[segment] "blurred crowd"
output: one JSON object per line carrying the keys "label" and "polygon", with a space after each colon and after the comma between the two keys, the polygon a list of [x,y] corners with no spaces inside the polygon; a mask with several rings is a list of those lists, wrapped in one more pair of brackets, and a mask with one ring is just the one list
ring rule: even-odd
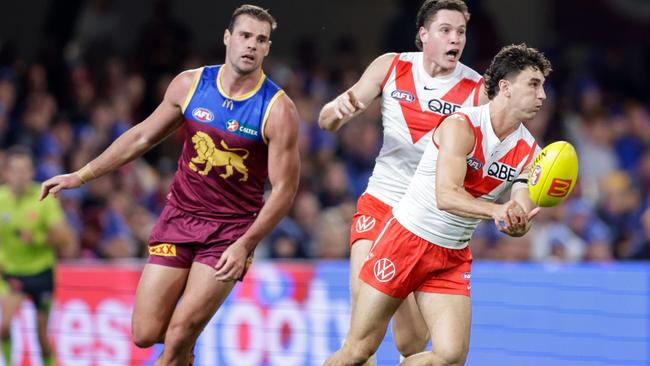
{"label": "blurred crowd", "polygon": [[[139,34],[131,35],[130,47],[114,34],[119,27],[119,16],[112,11],[109,1],[90,1],[75,21],[70,33],[45,43],[37,58],[27,59],[13,50],[10,43],[0,45],[0,167],[4,151],[15,144],[30,147],[37,159],[37,180],[43,180],[56,174],[77,170],[107,147],[121,133],[147,116],[158,104],[170,80],[181,70],[223,62],[223,49],[217,36],[212,50],[203,54],[192,51],[190,29],[175,19],[162,1]],[[475,258],[520,261],[599,262],[650,258],[650,117],[647,101],[603,79],[598,71],[616,67],[616,58],[602,61],[601,68],[583,69],[562,58],[561,50],[548,50],[557,73],[547,82],[548,102],[529,127],[543,145],[563,138],[575,144],[580,160],[580,179],[571,199],[558,207],[541,210],[529,235],[519,239],[501,235],[490,221],[481,224],[471,244]],[[320,130],[316,121],[321,106],[355,82],[374,55],[359,55],[354,40],[342,38],[332,48],[331,63],[322,61],[313,40],[306,39],[295,46],[295,55],[285,59],[272,53],[265,62],[266,73],[286,90],[297,105],[302,120],[300,142],[302,164],[301,185],[290,213],[258,248],[257,256],[273,258],[345,258],[349,255],[348,235],[357,197],[364,191],[382,142],[380,111],[377,103],[334,135]],[[82,242],[81,257],[110,259],[145,257],[149,232],[162,208],[175,169],[182,142],[181,131],[134,162],[77,190],[64,192],[60,198],[69,221]],[[465,63],[479,70],[492,55],[469,49]],[[470,27],[469,37],[479,33],[480,17]],[[593,50],[587,57],[604,54]],[[408,43],[403,50],[414,49]]]}

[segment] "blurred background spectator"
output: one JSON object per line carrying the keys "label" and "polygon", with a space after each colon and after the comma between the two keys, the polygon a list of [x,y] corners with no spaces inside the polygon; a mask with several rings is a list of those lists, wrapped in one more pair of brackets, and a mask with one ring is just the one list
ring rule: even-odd
{"label": "blurred background spectator", "polygon": [[[556,261],[569,262],[650,259],[650,111],[650,94],[645,90],[650,83],[650,12],[647,2],[631,0],[560,1],[468,0],[471,17],[464,63],[482,71],[497,50],[506,43],[525,42],[546,52],[556,70],[546,84],[548,97],[545,107],[528,126],[543,145],[564,138],[576,145],[581,162],[579,183],[571,200],[558,207],[542,210],[530,235],[520,239],[502,236],[489,221],[480,225],[472,244],[475,258],[516,261]],[[80,168],[127,129],[148,115],[156,107],[172,77],[182,70],[223,60],[222,29],[215,29],[213,24],[223,24],[240,1],[156,0],[135,3],[124,0],[40,0],[37,8],[24,1],[7,4],[0,17],[0,167],[7,147],[18,144],[28,147],[37,158],[37,180]],[[275,258],[345,258],[348,254],[349,223],[357,197],[364,191],[382,141],[379,105],[375,105],[336,135],[319,130],[316,117],[324,102],[349,87],[369,61],[385,51],[413,51],[414,23],[419,1],[393,0],[347,2],[347,12],[339,12],[339,2],[308,1],[295,3],[268,0],[256,2],[271,9],[280,22],[265,70],[293,98],[301,115],[300,148],[302,162],[301,187],[290,213],[263,243],[257,255]],[[82,245],[82,258],[120,259],[145,256],[148,233],[164,202],[175,168],[181,142],[179,135],[162,143],[143,157],[109,176],[61,196],[62,206]]]}

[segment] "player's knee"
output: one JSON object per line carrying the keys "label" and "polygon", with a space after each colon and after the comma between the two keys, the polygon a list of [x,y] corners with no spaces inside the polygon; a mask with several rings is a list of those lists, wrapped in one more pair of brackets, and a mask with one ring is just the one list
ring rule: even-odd
{"label": "player's knee", "polygon": [[457,346],[439,348],[431,353],[433,357],[432,364],[438,365],[449,366],[455,366],[464,365],[465,360],[468,352],[468,345],[455,345]]}
{"label": "player's knee", "polygon": [[408,357],[415,354],[420,353],[425,351],[428,340],[428,335],[423,335],[411,334],[407,337],[399,337],[395,336],[394,340],[396,347],[401,355],[405,357]]}
{"label": "player's knee", "polygon": [[408,357],[415,354],[423,352],[426,350],[426,346],[429,340],[429,335],[428,330],[424,327],[417,326],[413,324],[408,324],[398,323],[394,318],[393,328],[394,338],[394,342],[400,354],[405,357]]}
{"label": "player's knee", "polygon": [[155,331],[150,328],[146,328],[141,326],[136,326],[135,323],[132,327],[132,340],[135,345],[140,348],[147,348],[152,346],[160,341],[160,336],[159,332]]}
{"label": "player's knee", "polygon": [[180,349],[184,347],[183,346],[191,344],[190,339],[195,339],[200,331],[199,325],[189,321],[184,322],[172,322],[169,326],[165,335],[165,347],[176,349],[176,348]]}

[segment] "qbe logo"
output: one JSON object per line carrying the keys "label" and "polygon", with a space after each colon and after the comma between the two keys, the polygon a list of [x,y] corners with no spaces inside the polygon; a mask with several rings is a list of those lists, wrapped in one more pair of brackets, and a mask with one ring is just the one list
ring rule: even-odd
{"label": "qbe logo", "polygon": [[358,219],[355,226],[357,233],[361,233],[369,231],[373,229],[376,223],[376,219],[375,218],[370,216],[363,215],[358,218]]}
{"label": "qbe logo", "polygon": [[431,99],[428,103],[428,108],[432,111],[444,115],[448,115],[453,113],[462,107],[459,105],[450,103],[442,100],[436,99]]}
{"label": "qbe logo", "polygon": [[393,279],[396,273],[396,268],[393,262],[387,258],[383,258],[376,261],[374,265],[373,271],[376,279],[380,282],[387,282]]}
{"label": "qbe logo", "polygon": [[499,162],[493,162],[488,169],[488,176],[498,179],[502,181],[506,181],[511,182],[515,178],[516,170],[506,164]]}

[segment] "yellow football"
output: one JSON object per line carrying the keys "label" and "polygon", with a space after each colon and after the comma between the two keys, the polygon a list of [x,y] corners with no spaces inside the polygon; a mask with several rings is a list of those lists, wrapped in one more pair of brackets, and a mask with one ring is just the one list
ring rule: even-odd
{"label": "yellow football", "polygon": [[569,143],[565,141],[557,141],[545,147],[535,158],[531,167],[528,182],[529,194],[532,201],[537,205],[541,207],[552,207],[563,201],[572,192],[577,180],[579,165],[578,158],[574,147]]}

